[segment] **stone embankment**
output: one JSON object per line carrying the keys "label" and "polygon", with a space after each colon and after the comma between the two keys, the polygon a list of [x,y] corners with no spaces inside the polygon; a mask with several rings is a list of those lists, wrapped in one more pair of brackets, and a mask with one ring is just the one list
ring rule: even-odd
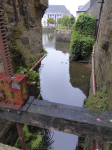
{"label": "stone embankment", "polygon": [[71,30],[63,30],[60,29],[56,30],[56,41],[66,42],[70,42],[71,40],[72,35],[73,31]]}

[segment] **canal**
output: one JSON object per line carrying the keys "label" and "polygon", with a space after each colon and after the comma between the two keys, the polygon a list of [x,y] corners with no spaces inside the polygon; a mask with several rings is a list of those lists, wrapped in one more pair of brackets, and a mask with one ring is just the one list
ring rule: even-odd
{"label": "canal", "polygon": [[[70,43],[60,42],[56,42],[56,37],[55,39],[54,33],[43,33],[43,45],[46,51],[47,51],[47,55],[41,63],[40,70],[39,68],[40,82],[40,88],[41,86],[40,93],[43,100],[44,100],[70,105],[76,106],[83,107],[84,101],[86,97],[87,97],[89,92],[90,74],[90,70],[86,63],[84,64],[76,62],[70,60],[69,49]],[[79,136],[64,133],[55,131],[50,131],[52,136],[52,148],[54,148],[54,150],[75,150],[77,149],[78,141]]]}

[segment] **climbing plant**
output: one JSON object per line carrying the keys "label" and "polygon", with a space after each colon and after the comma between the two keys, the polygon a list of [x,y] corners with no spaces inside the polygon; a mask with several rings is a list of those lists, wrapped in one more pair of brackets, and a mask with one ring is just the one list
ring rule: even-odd
{"label": "climbing plant", "polygon": [[75,24],[75,31],[79,31],[77,32],[82,35],[89,36],[93,37],[93,32],[96,18],[94,16],[86,14],[83,14],[79,16]]}
{"label": "climbing plant", "polygon": [[80,59],[84,59],[90,55],[91,53],[94,42],[93,34],[95,22],[95,17],[91,16],[92,15],[83,14],[82,15],[81,14],[74,25],[74,29],[71,40],[70,47],[70,53],[72,58],[76,60]]}

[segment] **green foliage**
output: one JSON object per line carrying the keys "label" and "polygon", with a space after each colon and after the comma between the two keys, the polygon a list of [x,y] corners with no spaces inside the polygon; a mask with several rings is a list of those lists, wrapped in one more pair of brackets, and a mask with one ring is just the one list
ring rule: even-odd
{"label": "green foliage", "polygon": [[108,107],[108,103],[109,99],[107,97],[106,91],[107,93],[106,87],[103,87],[102,92],[96,92],[96,94],[95,95],[91,94],[87,100],[86,98],[85,105],[83,105],[87,108],[89,108],[99,110],[106,111]]}
{"label": "green foliage", "polygon": [[63,16],[63,17],[58,19],[58,21],[59,27],[57,28],[62,29],[68,30],[68,29],[72,30],[72,27],[75,22],[75,17],[72,15],[71,17],[67,16]]}
{"label": "green foliage", "polygon": [[[36,71],[29,69],[27,69],[23,67],[18,67],[18,69],[16,73],[17,74],[22,74],[23,75],[28,72],[27,77],[28,77],[28,81],[26,81],[30,84],[34,84],[33,83],[38,76],[39,78],[39,73],[36,72]],[[40,86],[38,86],[38,89],[40,89]],[[39,82],[40,84],[40,81]]]}
{"label": "green foliage", "polygon": [[71,26],[70,17],[69,16],[63,16],[62,19],[61,23],[64,27],[65,26],[69,28]]}
{"label": "green foliage", "polygon": [[15,66],[15,67],[19,65],[17,64],[22,65],[26,64],[25,63],[25,59],[20,50],[17,46],[16,41],[16,39],[15,38],[11,39],[11,40],[9,44],[10,51],[11,53],[10,52],[11,60],[14,60]]}
{"label": "green foliage", "polygon": [[62,20],[62,18],[58,18],[58,22],[56,23],[61,24]]}
{"label": "green foliage", "polygon": [[72,40],[71,45],[71,51],[72,49],[71,53],[71,57],[76,60],[83,59],[84,59],[90,55],[92,51],[92,48],[94,43],[94,39],[88,36],[89,37],[86,37],[77,33],[75,33],[74,36],[74,40]]}
{"label": "green foliage", "polygon": [[73,26],[73,24],[74,24],[76,19],[75,18],[72,14],[70,18],[71,26]]}
{"label": "green foliage", "polygon": [[72,27],[63,26],[61,23],[58,28],[58,29],[67,30],[72,30]]}
{"label": "green foliage", "polygon": [[45,48],[43,48],[43,52],[47,54],[48,53]]}
{"label": "green foliage", "polygon": [[[42,136],[37,132],[33,134],[29,132],[28,127],[27,125],[24,125],[23,130],[26,144],[27,149],[31,149],[30,150],[37,148],[35,149],[39,148],[39,145],[42,140]],[[20,148],[21,148],[20,143],[19,137],[15,144],[15,147]]]}
{"label": "green foliage", "polygon": [[94,17],[90,15],[90,16],[86,14],[82,14],[82,16],[81,14],[75,23],[74,23],[73,27],[74,31],[72,35],[70,46],[70,53],[73,59],[77,60],[80,59],[84,59],[90,55],[91,53],[94,42],[93,33],[95,21],[95,17]]}
{"label": "green foliage", "polygon": [[47,19],[48,24],[54,24],[55,22],[54,18],[51,17]]}
{"label": "green foliage", "polygon": [[79,15],[79,16],[75,24],[75,31],[78,31],[78,33],[84,35],[89,36],[93,36],[93,32],[96,18],[94,16],[86,14],[83,14]]}

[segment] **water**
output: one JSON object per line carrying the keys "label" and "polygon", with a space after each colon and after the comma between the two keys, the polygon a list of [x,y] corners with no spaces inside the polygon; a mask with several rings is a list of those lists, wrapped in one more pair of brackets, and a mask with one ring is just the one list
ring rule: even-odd
{"label": "water", "polygon": [[[53,33],[49,33],[47,34],[43,34],[43,45],[48,53],[46,57],[42,62],[41,65],[40,70],[41,90],[41,95],[44,100],[48,100],[48,101],[71,105],[83,107],[84,100],[88,94],[89,89],[89,85],[90,71],[86,64],[80,64],[76,62],[71,62],[70,64],[69,55],[69,43],[56,42],[56,41],[55,37]],[[78,136],[74,135],[72,135],[56,131],[52,131],[54,134],[53,138],[54,142],[51,146],[56,150],[75,150],[78,143]]]}

